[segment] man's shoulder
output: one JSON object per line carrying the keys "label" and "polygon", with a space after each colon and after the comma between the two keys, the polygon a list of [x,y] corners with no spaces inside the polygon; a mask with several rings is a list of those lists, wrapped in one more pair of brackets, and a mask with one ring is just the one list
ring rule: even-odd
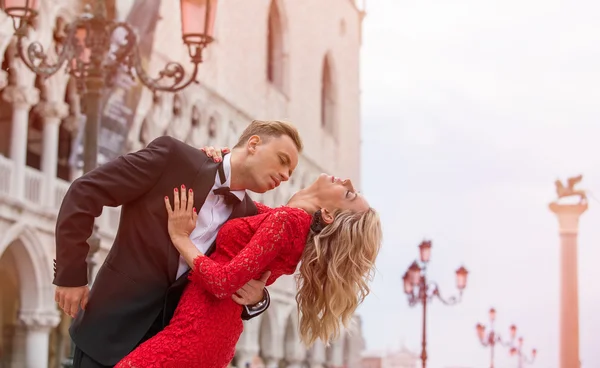
{"label": "man's shoulder", "polygon": [[208,156],[198,149],[174,137],[165,135],[166,136],[161,136],[152,141],[149,145],[156,145],[165,147],[169,149],[172,159],[179,159],[186,158],[191,160],[196,163],[202,163],[208,160]]}

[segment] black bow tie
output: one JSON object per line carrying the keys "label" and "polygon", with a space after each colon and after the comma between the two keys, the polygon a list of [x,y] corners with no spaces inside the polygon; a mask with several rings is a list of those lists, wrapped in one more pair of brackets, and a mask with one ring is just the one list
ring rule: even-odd
{"label": "black bow tie", "polygon": [[239,203],[240,203],[240,199],[234,194],[231,191],[229,187],[223,187],[213,190],[214,195],[220,195],[224,196],[225,204],[228,205],[235,205]]}

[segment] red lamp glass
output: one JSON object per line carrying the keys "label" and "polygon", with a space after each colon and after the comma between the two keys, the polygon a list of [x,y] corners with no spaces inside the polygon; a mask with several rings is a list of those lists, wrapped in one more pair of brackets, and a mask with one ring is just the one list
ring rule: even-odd
{"label": "red lamp glass", "polygon": [[413,288],[414,288],[412,283],[408,272],[406,272],[403,277],[404,292],[409,295],[413,293]]}
{"label": "red lamp glass", "polygon": [[495,321],[496,317],[496,310],[493,308],[492,307],[489,311],[489,317],[491,322]]}
{"label": "red lamp glass", "polygon": [[514,324],[510,326],[510,333],[511,339],[514,339],[516,337],[517,329],[516,324],[515,326]]}
{"label": "red lamp glass", "polygon": [[27,22],[37,15],[37,11],[39,4],[39,0],[0,0],[0,9],[2,10],[13,19],[14,28],[18,29]]}
{"label": "red lamp glass", "polygon": [[413,285],[418,285],[421,275],[421,269],[415,260],[411,265],[408,270],[409,277]]}
{"label": "red lamp glass", "polygon": [[182,35],[185,44],[203,47],[212,42],[214,34],[214,27],[216,15],[217,0],[180,0],[181,9]]}
{"label": "red lamp glass", "polygon": [[425,263],[429,262],[431,255],[431,241],[423,241],[419,246],[420,256],[421,262]]}
{"label": "red lamp glass", "polygon": [[462,266],[456,271],[457,288],[461,291],[465,289],[467,281],[468,272],[466,268]]}
{"label": "red lamp glass", "polygon": [[483,341],[485,336],[484,337],[485,331],[485,327],[481,324],[477,324],[476,328],[478,337],[481,341]]}

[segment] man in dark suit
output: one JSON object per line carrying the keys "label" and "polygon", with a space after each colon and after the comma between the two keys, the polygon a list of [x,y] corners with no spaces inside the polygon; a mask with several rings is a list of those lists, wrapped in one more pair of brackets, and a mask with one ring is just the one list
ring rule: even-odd
{"label": "man in dark suit", "polygon": [[[211,254],[218,229],[228,219],[256,214],[256,207],[244,190],[262,193],[275,188],[283,181],[287,181],[297,165],[302,143],[295,128],[281,121],[253,121],[245,130],[230,154],[215,162],[199,150],[167,136],[157,138],[142,150],[122,156],[99,167],[74,181],[67,192],[58,215],[56,231],[55,298],[62,310],[75,317],[70,333],[76,345],[74,368],[90,368],[111,367],[142,342],[158,333],[170,321],[187,281],[188,267],[172,244],[167,229],[167,213],[164,207],[164,197],[172,194],[174,188],[182,187],[193,189],[195,196],[195,208],[200,209],[196,228],[190,237],[200,251]],[[91,292],[88,288],[86,257],[89,247],[86,241],[91,235],[94,219],[100,215],[104,206],[122,206],[119,228],[112,246],[95,279]],[[239,291],[236,302],[247,305],[241,317],[247,320],[263,312],[269,305],[268,291],[263,290],[268,274],[257,280],[253,280]]]}

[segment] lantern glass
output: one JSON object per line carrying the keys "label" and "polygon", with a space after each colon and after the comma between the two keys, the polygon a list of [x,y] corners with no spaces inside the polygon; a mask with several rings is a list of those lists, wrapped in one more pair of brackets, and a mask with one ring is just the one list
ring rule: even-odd
{"label": "lantern glass", "polygon": [[491,322],[495,321],[496,317],[496,310],[493,308],[492,307],[489,311],[489,317]]}
{"label": "lantern glass", "polygon": [[186,44],[191,45],[205,46],[213,40],[217,4],[217,0],[181,0],[181,10],[182,36]]}
{"label": "lantern glass", "polygon": [[408,272],[411,282],[414,286],[418,285],[421,275],[421,269],[417,263],[418,262],[414,261],[409,268]]}
{"label": "lantern glass", "polygon": [[510,326],[510,333],[511,339],[514,339],[516,337],[517,329],[516,324],[515,326],[514,324]]}
{"label": "lantern glass", "polygon": [[404,274],[403,278],[404,292],[409,295],[413,293],[413,288],[414,288],[412,283],[408,272]]}
{"label": "lantern glass", "polygon": [[484,340],[485,328],[482,324],[477,324],[476,328],[478,337],[482,342]]}
{"label": "lantern glass", "polygon": [[456,276],[457,288],[461,291],[465,289],[467,281],[468,272],[465,268],[461,266],[456,272]]}
{"label": "lantern glass", "polygon": [[423,263],[426,263],[430,261],[431,253],[431,241],[424,241],[419,245],[420,257],[420,258]]}

